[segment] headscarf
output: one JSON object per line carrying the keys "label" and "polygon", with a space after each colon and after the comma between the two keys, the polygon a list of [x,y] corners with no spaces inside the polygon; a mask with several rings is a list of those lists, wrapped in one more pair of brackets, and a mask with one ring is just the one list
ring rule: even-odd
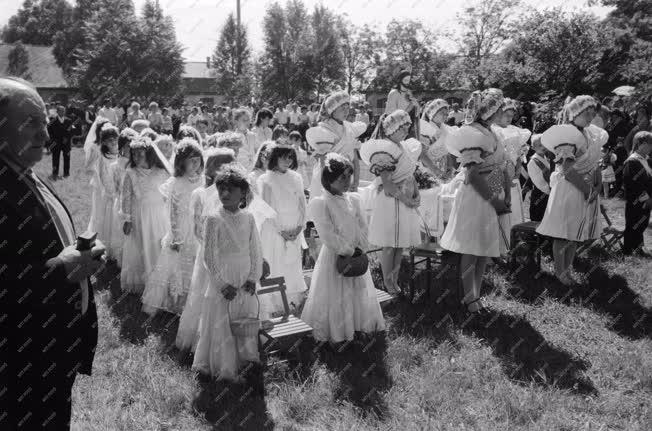
{"label": "headscarf", "polygon": [[428,121],[432,121],[432,119],[441,109],[450,107],[447,101],[443,99],[434,99],[427,104],[423,111],[422,119],[427,119]]}
{"label": "headscarf", "polygon": [[586,95],[580,95],[571,100],[567,102],[563,109],[562,114],[561,123],[570,123],[579,115],[587,109],[593,107],[597,107],[597,102],[593,97]]}
{"label": "headscarf", "polygon": [[498,111],[502,107],[504,99],[502,91],[500,89],[492,88],[481,91],[476,91],[472,93],[471,97],[467,103],[467,112],[465,118],[465,123],[468,124],[479,120],[486,121]]}
{"label": "headscarf", "polygon": [[409,114],[403,110],[398,109],[385,117],[382,121],[382,127],[386,137],[394,133],[402,126],[406,124],[411,124],[411,120]]}
{"label": "headscarf", "polygon": [[350,98],[349,94],[345,91],[338,91],[331,94],[325,98],[321,106],[320,112],[320,116],[324,117],[328,117],[338,108],[344,104],[350,103]]}

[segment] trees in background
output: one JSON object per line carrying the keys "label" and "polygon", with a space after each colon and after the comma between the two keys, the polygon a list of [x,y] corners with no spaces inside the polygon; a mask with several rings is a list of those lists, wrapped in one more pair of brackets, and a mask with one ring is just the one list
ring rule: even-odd
{"label": "trees in background", "polygon": [[[87,9],[77,11],[76,17],[86,17],[80,28],[67,34],[60,33],[55,44],[55,53],[62,54],[61,60],[68,75],[86,99],[97,100],[109,96],[123,98],[143,96],[163,101],[180,98],[182,93],[183,58],[171,18],[165,16],[157,1],[148,0],[144,5],[141,18],[136,16],[132,0],[101,0],[95,2],[91,14]],[[76,8],[89,7],[88,1],[78,1]]]}
{"label": "trees in background", "polygon": [[45,45],[49,46],[53,44],[54,38],[57,32],[66,30],[72,23],[72,8],[66,0],[25,0],[16,14],[12,16],[2,30],[2,40],[6,43],[14,43],[21,40],[23,44]]}
{"label": "trees in background", "polygon": [[215,86],[218,93],[226,95],[231,103],[238,101],[243,102],[250,98],[252,90],[252,67],[250,61],[250,51],[246,29],[241,27],[239,30],[233,14],[229,14],[221,31],[220,36],[212,57],[211,64],[216,76]]}
{"label": "trees in background", "polygon": [[[479,89],[495,86],[503,88],[509,96],[536,99],[582,93],[606,95],[616,86],[630,83],[646,95],[652,92],[652,3],[648,0],[589,0],[615,8],[602,20],[587,12],[564,13],[560,8],[542,11],[522,9],[520,0],[473,0],[459,16],[458,52],[442,52],[436,45],[442,34],[433,31],[418,20],[392,20],[382,32],[367,25],[357,26],[345,15],[341,15],[320,4],[308,11],[302,0],[288,0],[284,3],[274,2],[268,6],[263,22],[264,49],[258,58],[252,58],[245,28],[238,30],[233,16],[227,16],[212,57],[217,92],[231,96],[233,102],[244,101],[253,95],[270,100],[315,99],[335,89],[344,88],[351,92],[362,92],[370,85],[379,91],[388,89],[400,68],[411,68],[414,89],[459,88]],[[171,19],[165,16],[157,0],[146,0],[141,16],[136,16],[132,0],[75,0],[74,8],[65,0],[25,0],[22,6],[1,31],[4,42],[52,45],[55,57],[69,79],[88,98],[99,98],[106,94],[176,98],[182,93],[183,61]],[[24,47],[18,47],[13,50],[12,70],[27,74]]]}
{"label": "trees in background", "polygon": [[15,44],[8,54],[8,66],[7,70],[9,75],[18,77],[29,80],[31,78],[29,70],[29,55],[22,42],[18,41]]}

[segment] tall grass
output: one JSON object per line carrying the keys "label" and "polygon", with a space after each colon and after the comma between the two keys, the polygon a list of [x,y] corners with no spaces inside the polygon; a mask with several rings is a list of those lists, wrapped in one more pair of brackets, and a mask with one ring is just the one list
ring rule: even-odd
{"label": "tall grass", "polygon": [[[73,430],[202,430],[207,429],[359,430],[652,430],[652,266],[648,260],[595,253],[576,262],[573,275],[581,284],[569,290],[550,277],[551,261],[545,257],[542,273],[511,274],[507,268],[492,266],[483,285],[491,311],[486,318],[469,320],[449,305],[424,298],[424,303],[412,305],[400,300],[385,310],[389,330],[339,346],[321,345],[304,338],[293,354],[275,358],[285,360],[265,368],[255,367],[247,371],[245,384],[220,383],[198,377],[189,368],[189,358],[180,357],[173,344],[178,319],[168,314],[152,319],[141,313],[139,298],[121,294],[115,272],[106,272],[96,286],[100,332],[93,376],[77,378],[73,396]],[[78,231],[85,229],[90,211],[89,177],[80,172],[83,156],[81,150],[72,150],[72,177],[53,184],[73,214]],[[622,227],[622,204],[614,199],[607,203],[612,219]],[[50,160],[47,155],[36,171],[48,175]]]}

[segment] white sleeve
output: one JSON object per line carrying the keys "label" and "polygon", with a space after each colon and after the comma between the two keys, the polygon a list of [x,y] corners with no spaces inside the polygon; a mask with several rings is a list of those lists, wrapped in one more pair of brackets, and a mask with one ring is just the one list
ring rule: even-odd
{"label": "white sleeve", "polygon": [[326,203],[323,199],[318,198],[313,200],[309,203],[309,209],[311,217],[314,222],[321,241],[334,251],[337,255],[349,256],[353,255],[355,248],[350,238],[340,235],[328,211]]}

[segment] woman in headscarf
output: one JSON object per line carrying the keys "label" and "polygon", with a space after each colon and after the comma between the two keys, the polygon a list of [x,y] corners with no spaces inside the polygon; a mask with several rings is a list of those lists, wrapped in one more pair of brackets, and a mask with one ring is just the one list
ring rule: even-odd
{"label": "woman in headscarf", "polygon": [[600,170],[598,165],[601,158],[601,149],[608,139],[608,132],[590,123],[596,115],[597,102],[590,96],[582,95],[573,99],[565,106],[562,117],[564,124],[551,127],[542,136],[542,143],[547,149],[555,154],[556,171],[550,177],[551,191],[545,213],[536,233],[553,238],[553,255],[555,266],[555,275],[562,284],[570,286],[573,282],[569,271],[575,256],[577,243],[599,238],[602,230],[601,226],[599,193],[602,187]]}
{"label": "woman in headscarf", "polygon": [[406,139],[411,124],[410,115],[400,109],[391,114],[382,116],[372,138],[363,144],[360,151],[362,160],[369,166],[369,171],[377,177],[373,184],[374,190],[369,231],[369,243],[382,248],[381,266],[385,287],[390,294],[400,293],[398,278],[403,249],[421,244],[421,220],[417,209],[420,204],[420,197],[414,174],[417,167],[417,162],[422,154],[422,143],[414,139]]}
{"label": "woman in headscarf", "polygon": [[457,192],[448,224],[440,242],[443,248],[462,255],[460,261],[460,271],[464,292],[463,303],[471,313],[483,313],[484,307],[480,295],[481,282],[487,264],[492,257],[498,257],[507,251],[507,238],[509,234],[501,229],[498,216],[509,212],[511,180],[506,168],[507,156],[499,139],[492,130],[492,125],[499,121],[502,116],[503,97],[501,89],[488,89],[481,92],[474,92],[468,104],[467,123],[454,133],[449,142],[451,153],[457,157],[466,177]]}
{"label": "woman in headscarf", "polygon": [[502,108],[503,114],[492,128],[493,132],[498,136],[502,143],[508,157],[507,164],[508,173],[512,179],[511,184],[510,198],[511,206],[511,213],[501,216],[501,223],[508,236],[511,231],[512,226],[524,222],[524,215],[522,194],[519,179],[521,170],[522,156],[527,150],[527,143],[531,135],[531,131],[516,126],[512,124],[514,117],[518,110],[516,101],[506,97]]}
{"label": "woman in headscarf", "polygon": [[432,173],[441,180],[447,180],[453,170],[449,163],[449,153],[446,144],[446,140],[450,137],[451,131],[457,128],[448,126],[445,122],[448,117],[449,105],[447,101],[443,99],[434,99],[426,104],[420,120],[420,129],[421,139],[424,143],[427,156],[433,162]]}
{"label": "woman in headscarf", "polygon": [[356,152],[361,145],[357,139],[366,129],[366,124],[362,122],[351,122],[345,121],[349,113],[350,95],[344,91],[339,91],[329,95],[323,102],[320,110],[321,120],[317,126],[311,128],[306,131],[306,140],[313,150],[313,154],[318,162],[314,164],[312,178],[309,191],[311,199],[321,195],[323,188],[320,180],[326,154],[333,152],[342,155],[351,161],[354,167],[354,175],[351,186],[351,191],[357,191],[359,183],[360,171],[359,161]]}

